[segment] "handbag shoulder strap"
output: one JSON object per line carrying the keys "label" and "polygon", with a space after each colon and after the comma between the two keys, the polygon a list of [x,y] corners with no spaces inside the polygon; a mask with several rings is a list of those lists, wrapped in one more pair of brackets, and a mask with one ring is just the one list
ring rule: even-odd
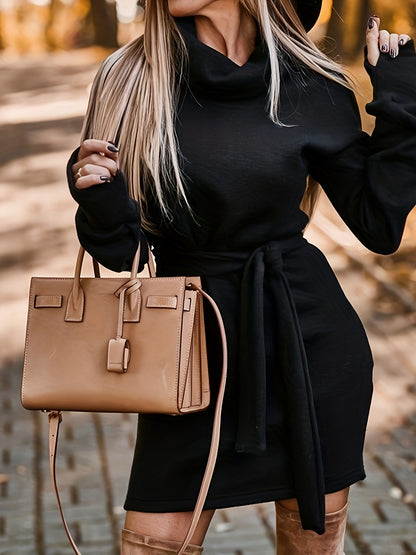
{"label": "handbag shoulder strap", "polygon": [[57,446],[59,431],[59,427],[62,420],[62,411],[48,411],[49,425],[49,452],[50,472],[54,488],[59,509],[63,525],[65,529],[67,536],[74,551],[77,555],[81,555],[81,553],[78,549],[67,524],[61,503],[56,477],[56,460]]}
{"label": "handbag shoulder strap", "polygon": [[214,416],[211,444],[207,463],[200,490],[194,510],[193,517],[188,532],[180,549],[177,555],[182,555],[191,541],[198,524],[205,502],[217,459],[220,435],[222,407],[224,398],[227,374],[227,345],[225,329],[219,309],[214,300],[198,286],[191,284],[190,285],[206,298],[210,303],[215,313],[218,323],[221,335],[223,360],[222,361],[222,374],[216,404]]}
{"label": "handbag shoulder strap", "polygon": [[[205,471],[189,528],[185,538],[177,555],[182,555],[191,541],[193,535],[197,527],[205,502],[211,481],[217,457],[219,444],[221,423],[221,415],[226,383],[227,371],[227,345],[225,329],[220,312],[214,300],[197,285],[191,283],[187,286],[197,291],[207,299],[211,305],[217,318],[221,336],[223,356],[222,365],[222,375],[215,408],[211,442],[210,448]],[[63,525],[70,543],[76,555],[81,555],[72,536],[65,518],[60,498],[56,477],[56,458],[59,427],[62,420],[62,411],[48,411],[49,423],[49,448],[50,472]]]}

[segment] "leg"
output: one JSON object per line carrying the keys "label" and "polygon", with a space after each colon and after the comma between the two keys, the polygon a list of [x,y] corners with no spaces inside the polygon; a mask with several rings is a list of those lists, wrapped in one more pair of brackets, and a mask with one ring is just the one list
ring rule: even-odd
{"label": "leg", "polygon": [[296,499],[292,499],[276,502],[276,543],[278,555],[319,555],[323,554],[334,555],[343,555],[344,538],[346,526],[349,488],[325,496],[326,506],[325,524],[326,532],[321,536],[310,530],[302,530]]}
{"label": "leg", "polygon": [[[122,535],[121,555],[135,555],[144,554],[155,555],[159,553],[173,554],[177,552],[188,530],[193,512],[165,513],[150,513],[127,511],[124,528]],[[196,554],[202,552],[202,544],[214,513],[214,510],[203,511],[198,526],[192,539],[192,544],[187,547],[186,554]]]}

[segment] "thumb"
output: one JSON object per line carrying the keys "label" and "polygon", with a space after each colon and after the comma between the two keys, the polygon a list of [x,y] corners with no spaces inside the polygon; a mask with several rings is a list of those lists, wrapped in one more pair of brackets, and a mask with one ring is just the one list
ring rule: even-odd
{"label": "thumb", "polygon": [[379,33],[380,19],[376,16],[371,16],[368,21],[366,36],[367,54],[367,58],[370,64],[374,66],[377,64],[380,55],[379,44]]}

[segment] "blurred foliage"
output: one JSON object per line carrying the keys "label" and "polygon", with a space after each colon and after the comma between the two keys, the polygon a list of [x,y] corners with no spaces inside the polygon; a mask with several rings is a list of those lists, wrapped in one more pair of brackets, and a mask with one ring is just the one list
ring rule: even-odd
{"label": "blurred foliage", "polygon": [[323,42],[324,48],[329,55],[340,58],[343,63],[350,63],[362,54],[362,49],[365,43],[365,33],[369,15],[377,14],[381,19],[381,28],[387,29],[391,32],[404,33],[412,35],[416,28],[416,5],[414,0],[398,0],[394,2],[387,0],[333,0],[332,5],[331,16],[326,31],[326,37]]}
{"label": "blurred foliage", "polygon": [[113,49],[128,41],[140,32],[143,13],[141,8],[137,5],[136,0],[98,0],[0,0],[0,46],[6,53],[15,54],[35,53],[58,50],[69,50],[75,48],[96,45]]}
{"label": "blurred foliage", "polygon": [[[40,52],[97,45],[112,48],[127,42],[141,32],[143,12],[136,0],[0,0],[0,49],[15,54],[31,52]],[[313,38],[320,41],[327,52],[332,56],[341,58],[345,63],[355,59],[362,49],[368,16],[374,12],[382,16],[383,26],[391,30],[412,34],[416,27],[416,4],[414,0],[397,0],[393,3],[389,0],[325,0],[320,20],[313,32]]]}

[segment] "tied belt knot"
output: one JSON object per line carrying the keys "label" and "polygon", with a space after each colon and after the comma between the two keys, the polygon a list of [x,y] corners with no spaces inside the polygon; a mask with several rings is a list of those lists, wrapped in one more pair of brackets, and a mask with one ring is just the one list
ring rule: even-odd
{"label": "tied belt knot", "polygon": [[204,276],[212,276],[242,270],[240,308],[238,414],[237,434],[235,447],[237,452],[258,454],[266,451],[266,392],[267,370],[264,321],[264,284],[266,279],[275,319],[276,364],[282,374],[286,401],[294,484],[303,527],[322,534],[324,530],[325,503],[323,470],[320,444],[306,354],[296,309],[290,286],[284,271],[283,254],[306,245],[305,239],[300,234],[289,238],[270,241],[260,246],[250,253],[238,251],[227,252],[181,251],[170,249],[156,252],[159,267],[159,258],[163,265],[169,260],[176,266],[188,267]]}
{"label": "tied belt knot", "polygon": [[249,265],[252,258],[263,255],[264,260],[265,267],[269,267],[273,270],[278,273],[283,271],[283,251],[278,241],[273,241],[265,244],[265,245],[258,248],[253,252],[249,260],[247,265]]}

